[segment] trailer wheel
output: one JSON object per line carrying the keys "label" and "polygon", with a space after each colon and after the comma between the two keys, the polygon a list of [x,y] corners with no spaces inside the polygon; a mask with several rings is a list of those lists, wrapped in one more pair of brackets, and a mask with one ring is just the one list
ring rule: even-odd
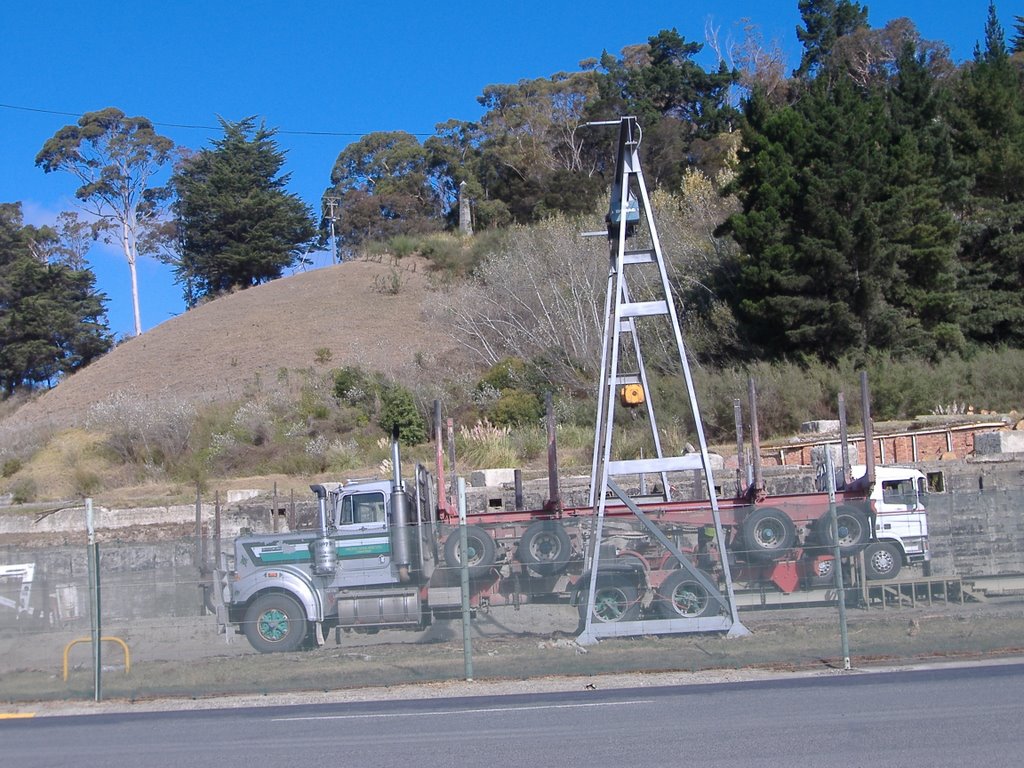
{"label": "trailer wheel", "polygon": [[902,565],[902,559],[900,553],[894,545],[884,542],[876,542],[869,545],[865,551],[866,579],[871,580],[893,579],[900,572]]}
{"label": "trailer wheel", "polygon": [[[670,574],[657,590],[655,606],[659,614],[665,618],[698,618],[718,615],[720,611],[720,603],[707,589],[703,584],[687,571],[677,570]],[[709,574],[701,573],[711,582]]]}
{"label": "trailer wheel", "polygon": [[556,520],[544,520],[534,522],[525,531],[518,546],[518,557],[529,569],[542,576],[556,575],[564,571],[570,560],[571,542],[562,524]]}
{"label": "trailer wheel", "polygon": [[296,651],[306,639],[308,630],[306,617],[300,604],[291,596],[280,593],[269,593],[258,597],[246,610],[243,622],[243,632],[253,648],[262,653]]}
{"label": "trailer wheel", "polygon": [[796,532],[793,522],[783,511],[773,508],[758,508],[746,517],[740,527],[741,538],[747,559],[765,562],[775,561],[785,555],[795,542]]}
{"label": "trailer wheel", "polygon": [[[841,556],[849,556],[857,553],[867,544],[871,537],[868,519],[864,512],[851,506],[841,506],[836,509],[836,517],[838,533],[838,540]],[[835,547],[828,513],[815,522],[815,537],[818,543],[825,547]]]}
{"label": "trailer wheel", "polygon": [[[595,592],[595,602],[592,621],[603,623],[611,623],[636,620],[640,618],[641,609],[638,589],[628,578],[618,575],[599,576]],[[586,621],[589,584],[580,591],[578,608],[581,620]]]}
{"label": "trailer wheel", "polygon": [[[467,564],[470,578],[479,578],[487,576],[496,561],[496,545],[494,540],[487,531],[477,525],[466,525],[468,555]],[[460,530],[456,528],[449,534],[444,547],[444,555],[446,564],[452,568],[461,568],[463,564],[461,553]]]}

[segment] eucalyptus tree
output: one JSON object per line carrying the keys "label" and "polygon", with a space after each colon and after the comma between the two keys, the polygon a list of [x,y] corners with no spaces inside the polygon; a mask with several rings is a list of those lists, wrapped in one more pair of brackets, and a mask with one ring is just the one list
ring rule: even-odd
{"label": "eucalyptus tree", "polygon": [[144,117],[129,117],[117,108],[109,107],[101,110],[84,114],[75,125],[64,126],[48,139],[36,157],[35,163],[46,172],[65,171],[77,177],[80,183],[75,193],[85,211],[95,219],[96,228],[119,243],[130,269],[135,336],[142,333],[136,264],[139,256],[156,248],[146,236],[160,224],[170,194],[167,186],[153,185],[154,178],[163,166],[171,162],[176,150],[172,140],[157,133],[152,122]]}

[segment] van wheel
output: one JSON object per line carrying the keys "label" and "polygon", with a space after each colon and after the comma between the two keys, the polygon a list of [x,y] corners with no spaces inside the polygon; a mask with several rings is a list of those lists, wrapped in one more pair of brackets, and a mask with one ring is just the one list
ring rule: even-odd
{"label": "van wheel", "polygon": [[867,580],[879,580],[895,578],[901,570],[902,560],[900,553],[893,544],[882,542],[877,542],[869,545],[865,551],[866,575]]}

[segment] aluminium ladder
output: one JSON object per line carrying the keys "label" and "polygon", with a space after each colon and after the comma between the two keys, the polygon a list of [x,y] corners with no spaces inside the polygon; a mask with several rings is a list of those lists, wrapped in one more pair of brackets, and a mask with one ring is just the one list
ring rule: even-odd
{"label": "aluminium ladder", "polygon": [[[640,164],[639,149],[642,133],[635,117],[625,117],[596,125],[619,125],[616,165],[608,216],[609,268],[605,307],[605,323],[591,479],[590,505],[594,512],[593,532],[587,556],[587,571],[598,576],[589,580],[585,618],[578,641],[586,645],[604,637],[697,632],[727,632],[731,637],[750,634],[739,620],[707,445],[653,213]],[[594,620],[596,590],[601,577],[601,543],[608,497],[613,494],[701,585],[720,606],[722,615],[694,618],[610,621]],[[662,499],[669,502],[671,491],[667,473],[696,469],[703,471],[726,588],[725,595],[677,548],[615,481],[621,475],[660,474]],[[699,453],[664,456],[636,325],[640,318],[669,321],[700,446]],[[656,456],[648,458],[612,460],[616,392],[627,386],[640,387]],[[658,278],[644,283],[645,300],[634,300],[629,289],[626,272],[642,269],[644,265],[656,265]],[[650,247],[629,250],[625,243],[642,221],[647,226]],[[630,356],[636,371],[621,371],[623,352]]]}

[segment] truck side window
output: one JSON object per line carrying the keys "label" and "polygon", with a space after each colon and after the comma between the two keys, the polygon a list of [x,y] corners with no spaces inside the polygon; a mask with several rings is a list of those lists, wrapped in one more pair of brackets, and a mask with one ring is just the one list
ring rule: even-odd
{"label": "truck side window", "polygon": [[916,503],[916,496],[912,480],[900,480],[898,481],[883,481],[882,486],[883,498],[883,502],[893,504],[903,504],[912,505]]}
{"label": "truck side window", "polygon": [[383,494],[377,493],[352,494],[343,498],[340,520],[340,524],[362,524],[384,522],[385,518],[385,502]]}

